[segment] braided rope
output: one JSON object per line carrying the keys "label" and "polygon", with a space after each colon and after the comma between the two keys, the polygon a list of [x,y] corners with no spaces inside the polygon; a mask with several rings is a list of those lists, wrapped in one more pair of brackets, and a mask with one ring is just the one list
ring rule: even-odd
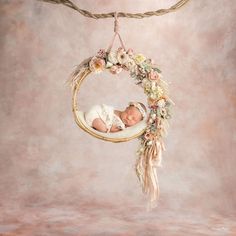
{"label": "braided rope", "polygon": [[[163,15],[168,13],[173,12],[179,9],[186,4],[189,0],[180,0],[169,8],[165,9],[161,9],[154,11],[150,11],[143,13],[132,13],[118,12],[117,11],[117,16],[121,17],[134,18],[141,19],[146,17],[157,16]],[[94,18],[92,19],[110,18],[115,17],[115,14],[116,12],[105,13],[99,14],[94,14],[86,10],[84,10],[80,8],[71,1],[69,0],[37,0],[40,1],[56,4],[61,4],[73,9],[77,11],[81,14],[87,17]]]}

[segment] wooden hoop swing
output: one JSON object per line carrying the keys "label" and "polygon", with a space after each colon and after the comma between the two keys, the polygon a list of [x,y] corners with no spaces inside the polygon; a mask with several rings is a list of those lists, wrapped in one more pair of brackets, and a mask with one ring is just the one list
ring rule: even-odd
{"label": "wooden hoop swing", "polygon": [[[140,138],[140,147],[137,152],[138,158],[135,165],[135,169],[144,193],[148,194],[150,198],[150,206],[155,208],[159,195],[159,187],[156,170],[159,165],[161,167],[162,153],[165,149],[163,138],[167,133],[166,127],[169,126],[168,120],[171,116],[171,105],[174,105],[168,94],[168,84],[162,78],[161,72],[153,60],[147,58],[142,54],[135,54],[130,47],[127,51],[125,48],[118,30],[118,26],[117,13],[115,13],[114,36],[108,50],[100,49],[95,56],[90,57],[81,62],[67,80],[70,84],[72,88],[72,109],[76,124],[83,130],[94,137],[102,140],[116,143],[129,141],[135,138]],[[118,132],[112,133],[104,133],[96,130],[89,126],[85,120],[84,112],[80,110],[77,100],[82,83],[91,73],[99,73],[108,69],[113,74],[119,74],[123,69],[130,72],[130,77],[134,78],[136,84],[141,86],[147,96],[147,101],[149,110],[148,113],[142,121],[135,125]],[[116,36],[118,35],[121,45],[115,52],[111,50]]]}
{"label": "wooden hoop swing", "polygon": [[[77,100],[78,95],[77,97],[79,90],[80,92],[82,82],[86,79],[88,75],[92,73],[88,68],[80,75],[80,76],[77,81],[76,85],[73,87],[72,104],[72,109],[74,116],[75,121],[78,126],[83,130],[93,136],[102,140],[116,143],[119,142],[126,142],[141,136],[145,131],[146,127],[146,120],[142,121],[137,125],[134,127],[129,127],[127,128],[123,131],[119,131],[119,133],[102,133],[97,131],[86,125],[84,118],[84,112],[82,112],[79,108]],[[127,136],[128,131],[130,135]],[[138,131],[136,132],[134,134],[134,131]],[[138,125],[138,129],[136,128]],[[137,129],[132,129],[135,128]]]}

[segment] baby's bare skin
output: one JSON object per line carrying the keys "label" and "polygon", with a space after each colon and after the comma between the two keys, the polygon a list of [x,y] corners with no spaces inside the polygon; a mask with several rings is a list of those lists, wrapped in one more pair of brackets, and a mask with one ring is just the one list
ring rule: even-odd
{"label": "baby's bare skin", "polygon": [[[123,111],[115,110],[114,113],[122,120],[125,125],[125,127],[129,127],[134,125],[141,121],[142,119],[142,115],[138,109],[134,106],[129,106]],[[105,124],[102,119],[98,118],[97,118],[93,120],[92,126],[93,128],[101,132],[107,132],[107,129]],[[109,132],[117,132],[121,130],[117,127],[118,126],[113,125],[112,126]]]}

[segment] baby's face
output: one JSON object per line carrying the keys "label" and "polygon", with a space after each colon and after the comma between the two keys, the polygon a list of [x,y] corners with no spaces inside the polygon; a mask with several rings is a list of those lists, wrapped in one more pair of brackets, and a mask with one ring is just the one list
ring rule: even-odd
{"label": "baby's face", "polygon": [[132,126],[136,124],[142,120],[142,116],[139,110],[139,109],[134,106],[130,106],[126,108],[124,112],[122,112],[121,117],[121,118],[123,122],[127,127]]}

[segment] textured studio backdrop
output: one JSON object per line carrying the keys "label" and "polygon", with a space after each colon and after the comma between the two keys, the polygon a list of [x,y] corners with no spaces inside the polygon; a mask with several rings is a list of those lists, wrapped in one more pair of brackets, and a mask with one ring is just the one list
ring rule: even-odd
{"label": "textured studio backdrop", "polygon": [[[140,226],[141,218],[145,216],[143,226],[150,219],[145,211],[146,199],[141,190],[134,168],[139,140],[116,144],[96,139],[80,129],[74,121],[71,105],[71,91],[64,83],[76,65],[86,58],[95,55],[100,48],[107,49],[113,36],[113,18],[97,20],[85,17],[65,6],[36,1],[4,0],[0,2],[0,52],[0,85],[1,91],[0,104],[1,108],[0,119],[1,148],[0,159],[0,221],[10,224],[14,221],[16,231],[19,222],[30,223],[39,220],[61,215],[66,218],[66,209],[74,212],[67,215],[68,219],[84,214],[79,221],[84,221],[84,227],[91,222],[88,217],[96,217],[98,210],[100,219],[117,215],[116,221],[102,221],[93,228],[90,235],[95,235],[95,231],[112,227],[120,232],[116,226],[126,224],[132,217],[133,228],[140,227],[140,232],[149,232]],[[236,178],[235,174],[236,116],[236,68],[235,1],[207,0],[192,1],[176,12],[160,16],[141,19],[119,18],[121,36],[126,47],[153,59],[160,66],[165,80],[169,82],[170,96],[175,103],[173,114],[165,141],[166,150],[163,154],[163,168],[157,169],[160,187],[160,206],[150,214],[157,217],[162,214],[174,212],[173,220],[189,215],[190,219],[214,216],[233,217],[236,210]],[[146,97],[140,87],[136,86],[126,71],[116,76],[103,73],[86,79],[79,95],[79,103],[84,110],[97,103],[105,103],[123,110],[129,101],[136,100],[146,103]],[[127,0],[118,1],[112,0],[80,1],[73,1],[84,9],[97,13],[117,11],[128,12],[143,12],[171,6],[176,0],[155,1]],[[117,222],[118,215],[127,219],[123,222]],[[4,230],[0,228],[0,233],[8,232],[9,227]],[[119,46],[117,37],[113,49]]]}

